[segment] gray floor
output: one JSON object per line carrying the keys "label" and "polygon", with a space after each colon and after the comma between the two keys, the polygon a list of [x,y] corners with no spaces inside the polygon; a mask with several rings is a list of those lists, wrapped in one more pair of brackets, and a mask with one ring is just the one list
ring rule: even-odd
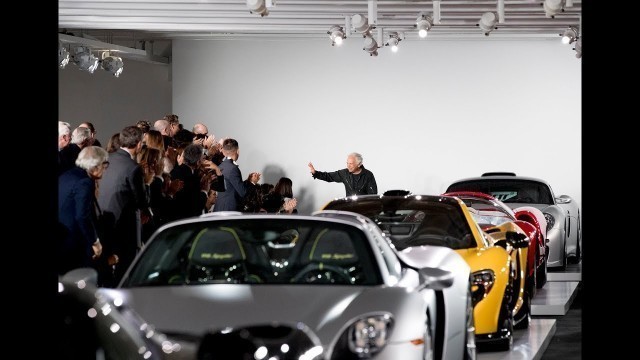
{"label": "gray floor", "polygon": [[556,331],[541,359],[542,360],[577,360],[582,359],[582,313],[581,294],[582,282],[577,289],[577,293],[569,309],[565,315],[559,316],[545,316],[544,318],[556,319]]}

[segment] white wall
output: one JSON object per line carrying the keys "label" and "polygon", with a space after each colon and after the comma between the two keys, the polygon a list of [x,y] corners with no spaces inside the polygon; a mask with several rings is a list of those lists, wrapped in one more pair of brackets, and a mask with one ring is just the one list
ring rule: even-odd
{"label": "white wall", "polygon": [[138,120],[147,120],[154,121],[171,112],[171,85],[169,73],[171,65],[157,65],[124,59],[124,69],[119,79],[99,68],[92,74],[79,70],[77,66],[70,64],[64,69],[58,70],[58,84],[59,120],[69,122],[73,129],[85,121],[91,121],[96,128],[97,136],[103,146],[106,146],[111,135],[120,131],[128,125],[135,125]]}
{"label": "white wall", "polygon": [[281,175],[292,178],[301,214],[315,211],[331,198],[344,196],[344,185],[313,180],[306,164],[312,160],[317,170],[330,171],[345,168],[347,153],[354,151],[363,153],[365,166],[374,172],[380,193],[389,189],[409,189],[416,193],[440,194],[452,181],[490,171],[513,171],[520,175],[543,178],[552,184],[556,195],[569,194],[581,204],[581,63],[569,46],[553,40],[402,41],[399,53],[393,54],[384,47],[377,58],[363,52],[361,39],[354,35],[340,47],[331,47],[328,40],[270,41],[175,41],[173,45],[173,110],[188,129],[196,122],[204,122],[217,137],[231,136],[238,140],[241,148],[240,167],[245,177],[252,171],[263,172],[263,181],[275,183]]}

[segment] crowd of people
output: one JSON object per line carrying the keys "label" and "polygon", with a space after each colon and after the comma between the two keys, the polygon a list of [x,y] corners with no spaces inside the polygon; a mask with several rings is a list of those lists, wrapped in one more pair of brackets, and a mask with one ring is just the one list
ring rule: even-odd
{"label": "crowd of people", "polygon": [[[297,213],[297,200],[293,195],[293,186],[291,178],[281,177],[276,184],[260,183],[261,173],[253,171],[244,179],[237,163],[241,151],[238,141],[232,138],[217,139],[204,124],[198,123],[190,130],[184,129],[177,115],[170,114],[152,124],[147,121],[140,121],[112,135],[104,149],[95,137],[96,129],[92,123],[84,122],[72,130],[71,124],[59,120],[58,184],[59,254],[58,275],[80,267],[94,267],[98,272],[98,282],[100,286],[115,288],[141,248],[157,228],[168,222],[200,215],[207,212],[238,211],[245,213],[269,213],[288,214]],[[352,152],[347,158],[347,168],[331,172],[316,171],[312,163],[308,164],[312,178],[332,182],[344,183],[346,195],[377,194],[377,189],[374,174],[362,165],[362,155]]]}

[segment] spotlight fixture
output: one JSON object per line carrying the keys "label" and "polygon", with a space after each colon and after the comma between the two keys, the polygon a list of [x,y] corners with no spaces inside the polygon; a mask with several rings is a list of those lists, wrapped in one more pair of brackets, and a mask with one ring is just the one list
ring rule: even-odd
{"label": "spotlight fixture", "polygon": [[[113,56],[110,55],[106,56],[103,55],[103,58],[101,62],[102,68],[116,77],[119,77],[123,70],[123,62],[121,57]],[[108,54],[106,51],[104,54]]]}
{"label": "spotlight fixture", "polygon": [[378,45],[376,41],[371,35],[368,31],[364,37],[364,45],[363,50],[367,51],[370,55],[371,56],[377,56],[378,54]]}
{"label": "spotlight fixture", "polygon": [[73,57],[73,62],[81,69],[79,70],[87,71],[90,73],[94,72],[98,66],[100,60],[91,53],[91,49],[85,46],[77,46],[75,50]]}
{"label": "spotlight fixture", "polygon": [[577,39],[575,43],[574,49],[576,52],[575,56],[577,57],[575,58],[581,58],[582,56],[582,46],[581,41],[582,43],[582,39],[581,37]]}
{"label": "spotlight fixture", "polygon": [[546,17],[553,18],[559,13],[564,10],[565,0],[545,0],[543,4],[543,6],[545,13]]}
{"label": "spotlight fixture", "polygon": [[[258,14],[262,17],[269,14],[267,7],[266,0],[246,0],[246,4],[249,9],[250,13],[254,14]],[[272,0],[270,3],[274,1]]]}
{"label": "spotlight fixture", "polygon": [[420,38],[424,38],[427,36],[427,32],[430,30],[433,25],[433,19],[431,16],[424,14],[420,14],[417,19],[416,22],[416,27],[418,30],[418,34]]}
{"label": "spotlight fixture", "polygon": [[570,44],[576,41],[578,37],[578,33],[577,28],[573,27],[570,27],[564,31],[563,34],[559,34],[563,37],[562,38],[561,40],[563,44]]}
{"label": "spotlight fixture", "polygon": [[368,24],[368,20],[366,16],[360,14],[356,14],[351,17],[351,21],[353,28],[357,31],[364,33],[366,33],[370,31],[372,27]]}
{"label": "spotlight fixture", "polygon": [[332,46],[336,45],[340,46],[345,38],[346,38],[343,27],[342,27],[338,25],[335,25],[330,28],[330,30],[326,33],[330,35],[330,38],[332,42]]}
{"label": "spotlight fixture", "polygon": [[59,60],[59,67],[60,69],[64,69],[69,62],[70,58],[69,52],[66,48],[60,41],[59,44],[58,56]]}
{"label": "spotlight fixture", "polygon": [[402,39],[398,32],[393,32],[389,33],[389,39],[385,45],[391,47],[391,51],[393,52],[397,52],[398,50],[398,43],[403,40]]}
{"label": "spotlight fixture", "polygon": [[478,25],[482,31],[483,31],[485,36],[488,36],[490,32],[496,28],[496,24],[498,20],[498,19],[497,15],[493,12],[484,12],[481,17]]}

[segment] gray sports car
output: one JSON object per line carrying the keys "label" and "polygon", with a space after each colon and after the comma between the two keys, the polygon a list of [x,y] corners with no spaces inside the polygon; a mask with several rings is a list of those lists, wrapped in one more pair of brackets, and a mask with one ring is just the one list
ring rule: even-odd
{"label": "gray sports car", "polygon": [[[407,253],[398,253],[378,227],[366,217],[348,212],[320,212],[315,215],[246,214],[221,212],[167,224],[154,234],[134,261],[117,288],[98,290],[112,297],[119,297],[132,309],[175,343],[191,347],[213,329],[245,327],[257,324],[304,322],[319,339],[321,350],[308,359],[474,359],[476,355],[468,264],[454,251],[444,247],[426,246]],[[439,268],[427,267],[426,263],[439,263]],[[255,360],[267,356],[256,352]]]}
{"label": "gray sports car", "polygon": [[563,270],[568,262],[577,263],[581,260],[581,245],[582,240],[580,211],[577,202],[567,195],[555,197],[550,185],[543,180],[528,177],[518,176],[514,173],[501,172],[499,173],[486,173],[479,177],[462,179],[454,182],[447,188],[446,192],[461,191],[476,191],[492,195],[513,209],[525,206],[532,206],[542,211],[547,222],[546,235],[549,247],[547,267],[558,267]]}

